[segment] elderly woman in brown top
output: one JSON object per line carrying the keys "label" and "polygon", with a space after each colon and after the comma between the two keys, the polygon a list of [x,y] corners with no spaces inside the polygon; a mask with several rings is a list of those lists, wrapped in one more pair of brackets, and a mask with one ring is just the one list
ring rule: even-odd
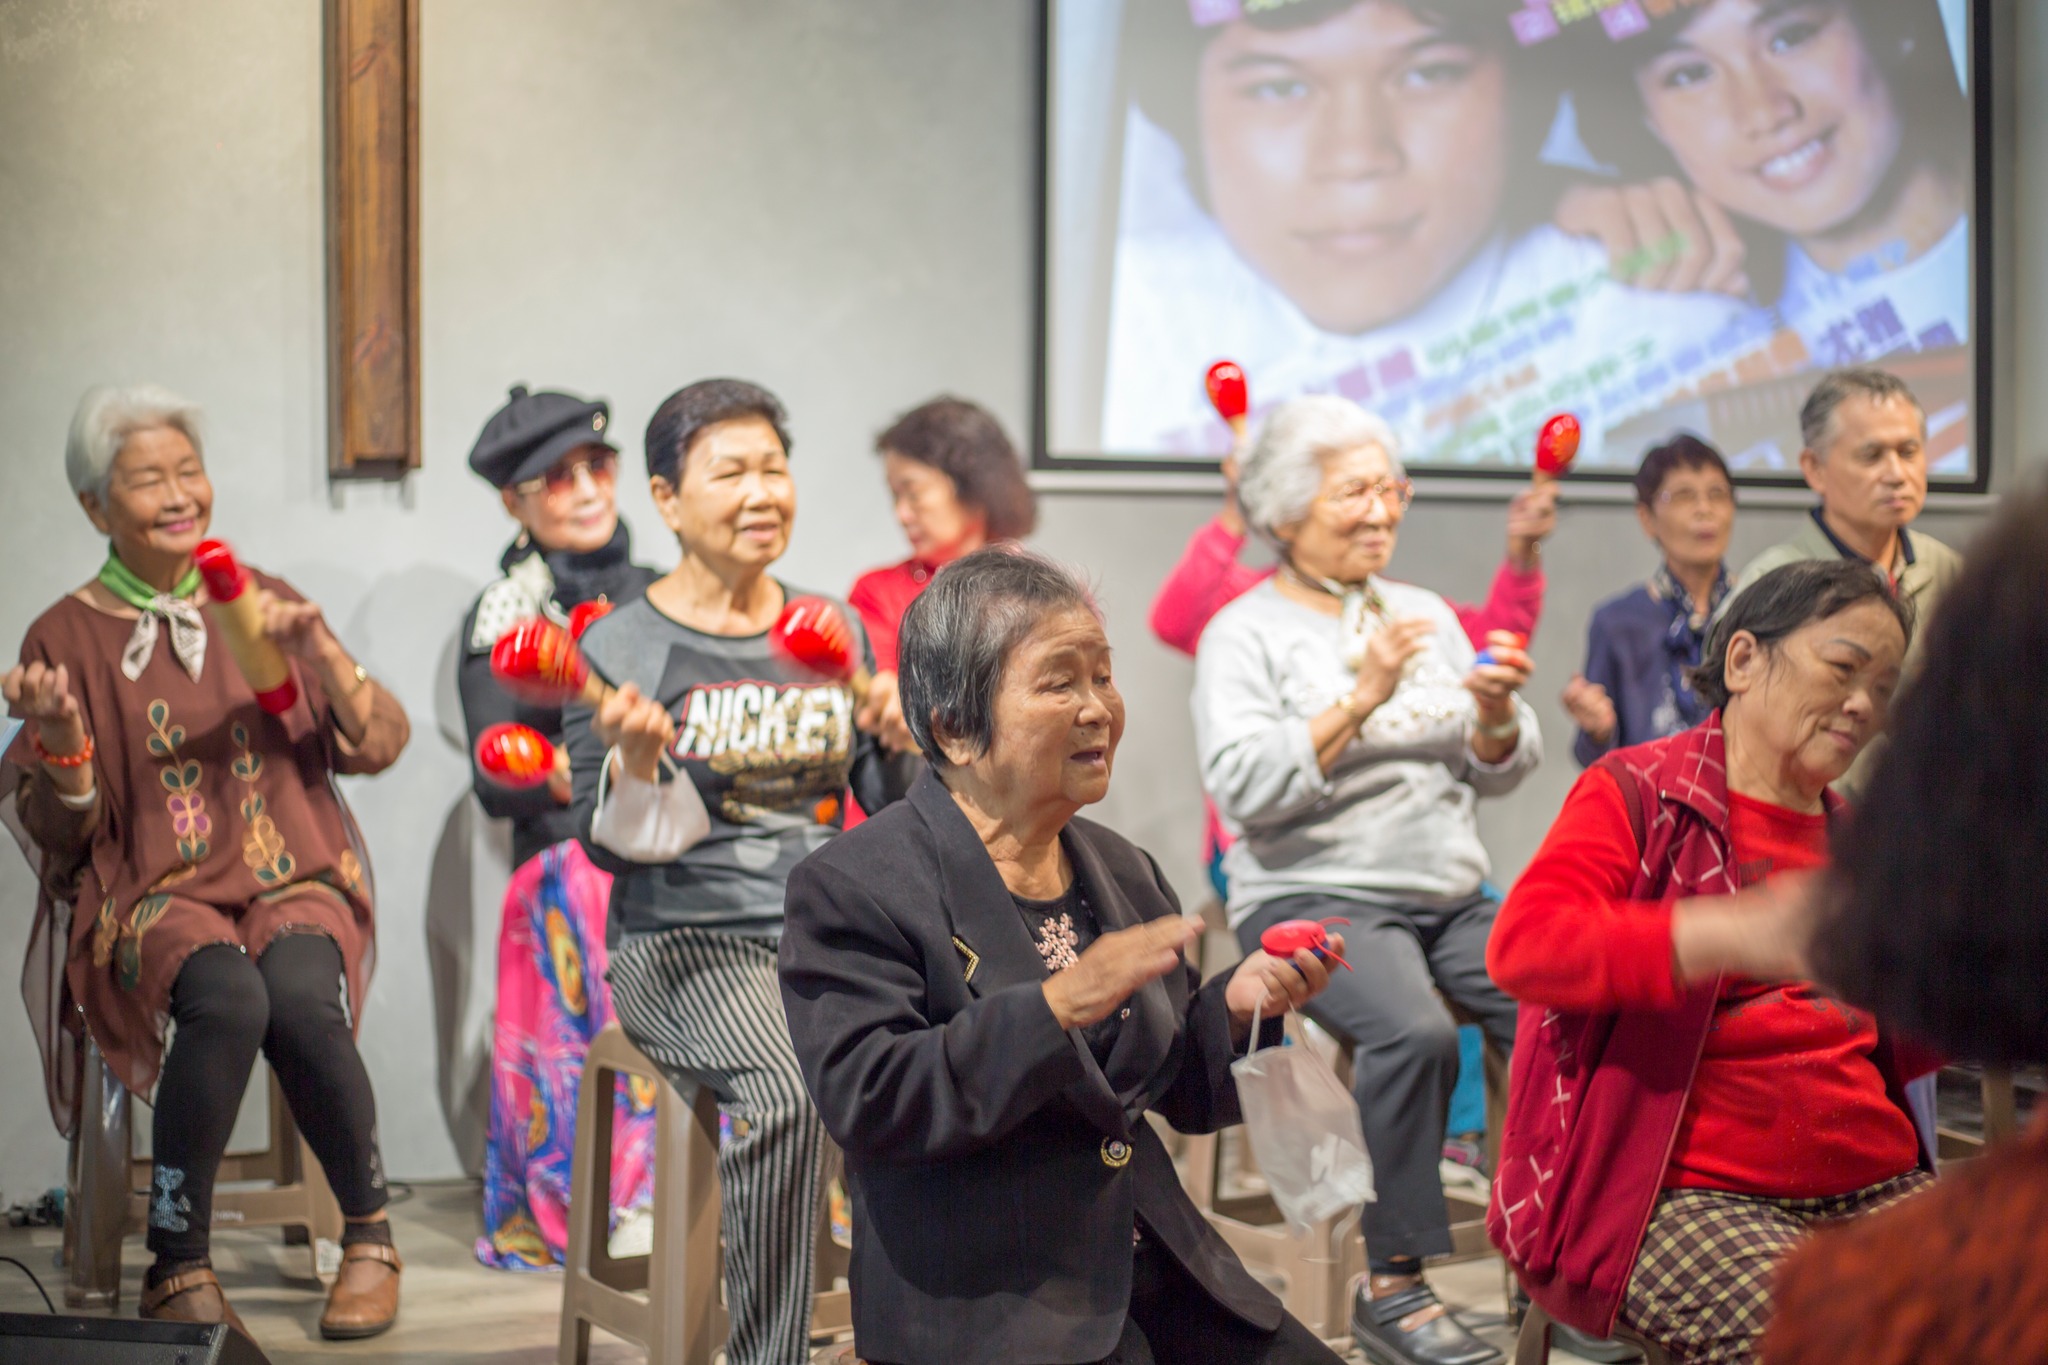
{"label": "elderly woman in brown top", "polygon": [[148,1243],[156,1258],[144,1281],[143,1316],[239,1325],[208,1262],[211,1190],[258,1048],[265,1054],[345,1213],[344,1263],[320,1326],[328,1337],[371,1336],[396,1319],[400,1263],[389,1234],[371,1084],[353,1038],[374,951],[372,891],[359,834],[332,781],[337,773],[377,773],[395,761],[410,732],[400,704],[343,649],[319,609],[277,578],[253,574],[263,631],[285,655],[298,695],[280,715],[264,710],[204,606],[193,552],[207,534],[214,494],[202,459],[196,407],[150,386],[89,391],[72,420],[66,470],[85,514],[111,544],[100,574],[43,613],[23,641],[20,664],[0,677],[8,710],[26,724],[7,758],[22,771],[19,810],[42,855],[45,890],[73,906],[64,986],[112,1071],[139,1097],[156,1085]]}

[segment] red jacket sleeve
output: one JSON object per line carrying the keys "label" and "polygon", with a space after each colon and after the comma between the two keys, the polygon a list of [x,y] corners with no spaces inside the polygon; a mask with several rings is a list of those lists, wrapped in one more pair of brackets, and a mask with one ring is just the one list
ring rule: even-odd
{"label": "red jacket sleeve", "polygon": [[1582,1013],[1664,1009],[1676,1006],[1682,995],[1673,970],[1670,905],[1628,899],[1640,857],[1622,793],[1611,773],[1597,767],[1581,775],[1546,838],[1498,914],[1486,953],[1489,973],[1503,990],[1523,1003]]}
{"label": "red jacket sleeve", "polygon": [[1492,583],[1487,601],[1481,605],[1451,604],[1474,647],[1484,649],[1488,631],[1501,630],[1533,637],[1542,609],[1546,580],[1540,564],[1525,571],[1517,568],[1510,560],[1504,558]]}
{"label": "red jacket sleeve", "polygon": [[1267,572],[1238,563],[1237,556],[1245,542],[1243,534],[1232,534],[1218,518],[1202,526],[1190,539],[1182,557],[1162,585],[1153,604],[1150,623],[1155,636],[1174,649],[1193,656],[1203,628],[1220,609],[1261,581]]}
{"label": "red jacket sleeve", "polygon": [[898,629],[903,609],[890,610],[892,604],[885,600],[889,569],[878,569],[862,575],[848,594],[847,602],[860,616],[874,654],[876,671],[894,671],[897,667]]}

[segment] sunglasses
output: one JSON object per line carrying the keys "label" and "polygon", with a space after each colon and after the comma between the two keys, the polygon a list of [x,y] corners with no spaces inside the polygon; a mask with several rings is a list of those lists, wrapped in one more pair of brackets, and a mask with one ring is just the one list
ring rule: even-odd
{"label": "sunglasses", "polygon": [[609,449],[598,449],[585,458],[557,464],[541,476],[514,484],[513,491],[521,496],[528,496],[544,490],[550,498],[566,498],[576,490],[579,472],[587,473],[593,485],[601,491],[615,485],[618,453]]}

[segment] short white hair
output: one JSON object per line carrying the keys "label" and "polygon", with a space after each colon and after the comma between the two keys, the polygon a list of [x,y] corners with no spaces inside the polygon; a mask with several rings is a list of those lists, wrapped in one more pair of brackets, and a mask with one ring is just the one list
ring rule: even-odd
{"label": "short white hair", "polygon": [[1264,421],[1239,473],[1238,498],[1247,525],[1278,550],[1286,551],[1278,529],[1305,520],[1322,485],[1324,459],[1338,453],[1376,444],[1385,452],[1395,478],[1404,477],[1396,434],[1387,422],[1346,398],[1334,395],[1309,395],[1282,402]]}
{"label": "short white hair", "polygon": [[182,433],[202,459],[204,455],[200,432],[201,410],[196,404],[156,384],[129,386],[94,386],[82,396],[70,425],[65,458],[67,476],[75,495],[89,492],[104,500],[112,466],[126,441],[138,432],[155,428],[172,428]]}

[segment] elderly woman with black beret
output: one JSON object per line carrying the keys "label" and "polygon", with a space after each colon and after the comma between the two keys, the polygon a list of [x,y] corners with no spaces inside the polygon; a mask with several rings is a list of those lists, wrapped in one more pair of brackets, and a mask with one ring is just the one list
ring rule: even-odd
{"label": "elderly woman with black beret", "polygon": [[896,1365],[1017,1365],[1107,1361],[1330,1363],[1337,1358],[1251,1277],[1187,1199],[1147,1111],[1186,1131],[1213,1131],[1240,1118],[1229,1062],[1257,1021],[1308,1001],[1329,981],[1323,962],[1305,950],[1286,962],[1258,952],[1204,988],[1180,952],[1198,933],[1148,854],[1076,813],[1105,796],[1125,717],[1101,623],[1084,588],[1057,565],[1016,549],[986,548],[943,569],[905,615],[899,655],[905,718],[931,767],[903,801],[811,856],[791,874],[780,963],[783,1000],[806,1083],[846,1160],[853,1200],[855,1345],[864,1359]]}
{"label": "elderly woman with black beret", "polygon": [[[484,1232],[475,1245],[480,1260],[503,1269],[542,1268],[562,1262],[567,1241],[569,1180],[582,1067],[589,1041],[612,1020],[604,933],[611,877],[591,863],[577,840],[566,746],[557,748],[558,767],[541,786],[514,789],[491,779],[476,761],[478,737],[494,725],[522,723],[561,747],[564,731],[562,705],[514,696],[492,673],[490,655],[499,637],[521,619],[544,618],[566,627],[573,613],[637,599],[658,574],[632,560],[629,532],[616,511],[617,451],[611,444],[606,402],[517,386],[487,422],[470,454],[470,468],[491,484],[519,531],[499,559],[500,576],[480,592],[463,625],[458,681],[472,760],[472,788],[484,812],[511,824],[514,872],[505,896],[499,939],[490,1113],[484,1177]],[[644,1216],[652,1191],[653,1114],[622,1089],[614,1129],[613,1224]]]}

